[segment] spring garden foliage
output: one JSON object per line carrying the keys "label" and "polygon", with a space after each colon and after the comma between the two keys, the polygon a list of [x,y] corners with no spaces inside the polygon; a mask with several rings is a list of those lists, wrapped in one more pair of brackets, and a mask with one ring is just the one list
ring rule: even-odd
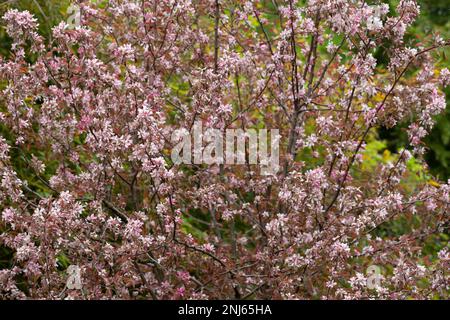
{"label": "spring garden foliage", "polygon": [[[108,1],[78,1],[83,13],[80,27],[72,28],[64,21],[52,27],[50,37],[44,38],[34,15],[11,8],[3,16],[2,23],[10,40],[10,50],[0,58],[1,113],[0,164],[1,252],[0,297],[6,299],[44,298],[49,299],[223,299],[236,298],[283,299],[448,298],[448,272],[450,255],[448,245],[449,183],[434,179],[423,167],[424,139],[435,124],[435,117],[446,109],[444,89],[450,82],[450,70],[436,67],[437,58],[450,42],[437,35],[405,42],[405,34],[421,12],[415,0],[400,0],[396,6],[359,0],[260,1],[222,0],[112,0]],[[254,165],[174,165],[170,159],[171,133],[178,128],[190,130],[196,120],[215,129],[240,128],[278,128],[281,135],[281,169],[276,175],[262,176]],[[407,144],[395,154],[385,150],[385,145],[375,139],[377,127],[393,128],[406,122]],[[71,264],[81,268],[82,290],[67,289],[67,269]],[[367,288],[367,267],[374,265],[382,267],[382,279],[373,289]]]}

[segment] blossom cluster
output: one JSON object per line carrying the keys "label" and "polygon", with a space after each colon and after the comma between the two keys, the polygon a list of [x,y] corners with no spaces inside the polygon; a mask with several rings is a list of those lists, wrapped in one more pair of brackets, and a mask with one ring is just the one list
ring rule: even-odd
{"label": "blossom cluster", "polygon": [[[39,298],[52,299],[318,299],[391,299],[448,297],[450,252],[445,245],[436,252],[425,251],[426,243],[448,232],[450,184],[419,177],[410,164],[420,163],[426,149],[422,140],[433,127],[434,117],[446,108],[442,88],[450,83],[449,70],[436,70],[435,53],[450,42],[437,38],[428,43],[407,41],[404,34],[421,11],[415,0],[401,0],[394,11],[385,4],[371,5],[362,0],[287,0],[269,1],[257,0],[109,0],[106,4],[77,0],[83,14],[80,27],[70,28],[64,21],[53,28],[50,42],[39,35],[37,20],[27,12],[9,10],[2,19],[13,42],[9,56],[0,58],[0,116],[2,128],[0,142],[0,246],[12,254],[8,266],[0,270],[0,298],[13,299]],[[180,127],[190,131],[196,122],[221,131],[231,128],[272,128],[281,130],[280,172],[272,175],[260,175],[252,164],[232,165],[174,164],[170,158],[172,133]],[[391,127],[407,122],[408,145],[385,161],[380,161],[366,169],[367,148],[380,126]],[[367,267],[381,265],[384,278],[374,289],[367,288]],[[68,265],[79,266],[82,290],[67,288]],[[387,63],[384,67],[379,60],[380,47]]]}

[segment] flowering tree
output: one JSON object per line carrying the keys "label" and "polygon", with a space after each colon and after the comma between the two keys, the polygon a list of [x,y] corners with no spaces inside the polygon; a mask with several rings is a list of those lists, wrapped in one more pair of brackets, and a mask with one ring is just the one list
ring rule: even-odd
{"label": "flowering tree", "polygon": [[[281,299],[342,298],[448,298],[449,249],[445,244],[438,253],[426,251],[426,243],[447,231],[450,196],[450,185],[436,182],[419,166],[425,149],[421,141],[433,125],[433,116],[445,110],[445,100],[439,88],[450,83],[449,70],[435,70],[435,53],[450,43],[436,36],[430,43],[404,41],[405,32],[420,12],[414,0],[401,0],[394,11],[387,4],[355,0],[264,1],[224,0],[114,0],[90,2],[78,1],[82,11],[81,26],[73,29],[63,22],[53,28],[50,44],[37,33],[37,22],[30,13],[10,10],[2,17],[13,43],[9,57],[0,58],[1,114],[0,162],[1,244],[12,255],[9,265],[0,271],[0,298],[118,298],[122,299],[247,298]],[[254,165],[175,165],[170,158],[172,132],[179,127],[190,130],[197,120],[214,129],[276,127],[281,133],[281,168],[276,175],[259,175]],[[371,153],[376,128],[381,125],[391,127],[407,121],[409,144],[397,154],[381,156]],[[77,266],[81,272],[82,289],[67,287],[68,265]],[[380,265],[382,272],[374,286],[368,286],[368,266]],[[379,64],[374,52],[381,52],[388,62],[386,68]]]}

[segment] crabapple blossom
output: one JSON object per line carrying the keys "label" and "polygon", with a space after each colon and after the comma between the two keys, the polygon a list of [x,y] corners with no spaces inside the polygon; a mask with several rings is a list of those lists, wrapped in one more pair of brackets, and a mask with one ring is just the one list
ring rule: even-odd
{"label": "crabapple blossom", "polygon": [[[284,299],[388,299],[448,297],[449,252],[447,246],[429,254],[425,245],[448,231],[450,184],[441,181],[430,184],[431,177],[424,168],[421,175],[410,167],[422,163],[423,139],[434,125],[434,116],[446,109],[442,88],[449,84],[449,70],[436,71],[435,53],[450,43],[445,40],[431,43],[406,41],[405,33],[421,11],[415,0],[401,0],[396,8],[354,0],[265,1],[259,0],[109,0],[108,5],[78,0],[83,13],[80,26],[71,29],[64,21],[54,27],[50,43],[37,33],[38,21],[29,13],[10,9],[2,19],[13,45],[9,56],[0,58],[0,118],[3,126],[0,141],[0,244],[11,253],[11,264],[0,271],[0,297],[10,299],[40,298],[53,299],[224,299],[235,298]],[[261,175],[252,163],[228,165],[183,164],[170,161],[172,132],[181,128],[188,134],[198,120],[209,129],[275,128],[280,130],[280,168],[277,174]],[[374,164],[367,160],[377,127],[390,127],[407,122],[408,145]],[[366,288],[368,266],[380,265],[384,275],[376,289]],[[80,267],[82,290],[66,288],[69,264]],[[379,47],[385,48],[387,63],[384,67],[375,55]]]}

